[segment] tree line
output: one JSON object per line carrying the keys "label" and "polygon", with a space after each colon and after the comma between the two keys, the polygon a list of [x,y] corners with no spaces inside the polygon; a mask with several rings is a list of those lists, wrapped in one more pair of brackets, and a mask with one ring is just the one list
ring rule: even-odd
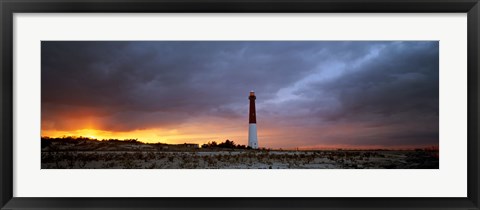
{"label": "tree line", "polygon": [[235,142],[227,139],[223,142],[218,143],[215,141],[209,142],[205,144],[202,145],[201,148],[222,148],[239,149],[253,149],[249,146],[242,145],[238,144],[235,144]]}

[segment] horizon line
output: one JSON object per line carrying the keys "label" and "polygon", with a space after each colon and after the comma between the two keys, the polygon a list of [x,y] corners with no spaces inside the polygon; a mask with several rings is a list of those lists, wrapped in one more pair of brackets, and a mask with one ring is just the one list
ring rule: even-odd
{"label": "horizon line", "polygon": [[[331,150],[393,150],[416,150],[420,149],[425,150],[425,149],[434,150],[439,150],[439,145],[433,144],[429,145],[401,145],[395,146],[373,145],[367,145],[363,146],[359,145],[356,146],[352,145],[335,145],[313,146],[309,146],[287,147],[284,148],[280,147],[275,148],[269,147],[259,147],[260,150],[281,150],[288,151],[292,150],[297,151]],[[207,143],[214,142],[221,143],[227,140],[231,141],[235,143],[234,141],[227,139],[223,141],[210,141],[202,143],[191,143],[187,142],[174,144],[170,143],[160,142],[162,141],[154,142],[146,142],[141,140],[132,138],[128,139],[117,139],[113,138],[107,139],[103,138],[103,139],[94,138],[86,136],[63,136],[59,137],[41,136],[41,139],[64,139],[68,138],[77,139],[85,139],[97,141],[107,141],[112,140],[123,141],[134,140],[137,142],[144,144],[165,144],[170,145],[193,144],[197,144],[200,146]],[[243,145],[241,144],[235,144],[238,145]]]}

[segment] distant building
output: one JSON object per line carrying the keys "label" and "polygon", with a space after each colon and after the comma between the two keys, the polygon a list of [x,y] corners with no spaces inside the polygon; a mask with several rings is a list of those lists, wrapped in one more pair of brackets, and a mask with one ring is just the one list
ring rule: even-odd
{"label": "distant building", "polygon": [[185,143],[184,146],[188,148],[199,148],[199,144],[187,143]]}
{"label": "distant building", "polygon": [[186,148],[199,148],[199,144],[189,143],[185,143],[183,144],[175,144],[171,145],[174,146],[178,148],[183,148],[181,147]]}

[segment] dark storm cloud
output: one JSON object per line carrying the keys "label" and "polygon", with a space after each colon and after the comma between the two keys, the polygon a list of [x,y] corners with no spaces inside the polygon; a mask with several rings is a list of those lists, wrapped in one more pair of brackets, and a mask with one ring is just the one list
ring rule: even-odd
{"label": "dark storm cloud", "polygon": [[[311,63],[305,62],[300,51],[294,49],[309,45],[298,45],[294,43],[278,46],[274,43],[264,43],[258,47],[256,43],[190,42],[43,42],[42,55],[42,101],[46,118],[55,116],[52,112],[63,111],[56,108],[50,111],[49,106],[60,104],[79,107],[69,107],[64,111],[74,113],[80,116],[101,114],[102,116],[115,115],[119,112],[135,111],[131,118],[139,117],[143,118],[153,112],[165,112],[184,113],[192,115],[208,113],[227,116],[238,115],[239,110],[233,110],[235,104],[244,101],[249,89],[255,89],[260,92],[273,92],[303,76],[296,68],[308,70]],[[170,123],[180,118],[165,119]],[[123,129],[136,129],[133,125]],[[275,56],[276,52],[285,56]],[[114,119],[112,124],[118,124]],[[292,50],[291,54],[286,50]],[[112,129],[108,125],[106,129]]]}
{"label": "dark storm cloud", "polygon": [[[174,126],[195,117],[209,116],[246,121],[248,91],[256,90],[259,121],[264,128],[281,129],[301,127],[304,131],[302,144],[337,143],[377,145],[425,144],[438,143],[438,42],[230,42],[72,42],[42,42],[42,122],[51,129],[75,129],[75,124],[65,122],[93,118],[99,122],[102,130],[125,131],[162,126]],[[356,138],[339,135],[325,135],[325,129],[334,129],[347,123],[371,132],[364,132]],[[323,142],[317,142],[320,136]]]}
{"label": "dark storm cloud", "polygon": [[[439,77],[438,66],[438,42],[398,42],[381,45],[376,53],[360,65],[346,65],[346,72],[335,78],[325,81],[315,81],[295,90],[294,94],[298,97],[293,101],[289,101],[292,110],[308,110],[302,113],[297,113],[294,118],[295,124],[315,127],[315,125],[324,124],[334,125],[347,123],[352,124],[361,124],[363,128],[370,131],[357,138],[350,136],[343,138],[339,135],[334,137],[330,136],[323,142],[330,143],[340,143],[364,145],[419,144],[438,144]],[[316,137],[321,136],[324,130],[317,129]],[[303,98],[310,98],[302,102],[297,102]],[[310,141],[314,143],[315,139]]]}

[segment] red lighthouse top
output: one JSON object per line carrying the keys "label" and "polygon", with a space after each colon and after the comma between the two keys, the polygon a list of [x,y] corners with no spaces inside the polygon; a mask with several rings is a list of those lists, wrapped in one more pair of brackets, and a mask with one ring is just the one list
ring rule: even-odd
{"label": "red lighthouse top", "polygon": [[249,117],[249,121],[250,125],[252,123],[256,123],[255,102],[256,97],[254,91],[250,91],[249,98],[250,102]]}

